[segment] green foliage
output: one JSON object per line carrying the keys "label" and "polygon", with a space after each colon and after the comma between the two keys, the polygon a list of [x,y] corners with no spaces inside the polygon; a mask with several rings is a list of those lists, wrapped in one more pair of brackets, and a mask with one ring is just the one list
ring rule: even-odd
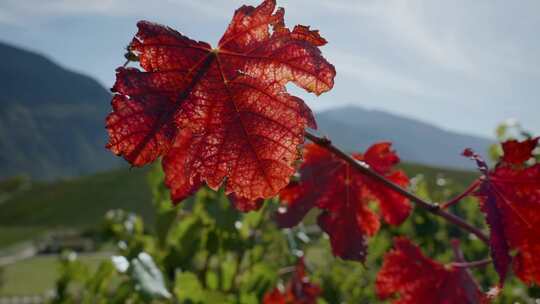
{"label": "green foliage", "polygon": [[0,267],[0,289],[2,289],[2,287],[5,283],[5,276],[4,278],[5,274],[4,275],[5,271],[3,267]]}
{"label": "green foliage", "polygon": [[21,175],[15,176],[0,181],[0,204],[6,200],[14,194],[20,191],[27,189],[30,185],[30,179],[26,176]]}
{"label": "green foliage", "polygon": [[13,245],[20,244],[21,241],[30,240],[34,238],[39,237],[44,233],[44,227],[34,226],[10,226],[6,227],[0,226],[0,248],[7,247]]}
{"label": "green foliage", "polygon": [[[148,182],[151,186],[155,213],[154,225],[150,228],[145,227],[143,219],[135,214],[121,210],[113,210],[106,213],[102,235],[117,246],[117,255],[104,262],[94,274],[84,270],[77,271],[77,276],[69,269],[78,267],[76,260],[62,259],[62,275],[57,282],[57,303],[69,303],[93,295],[92,301],[98,302],[101,298],[105,299],[125,293],[130,295],[123,300],[135,303],[167,302],[173,299],[188,303],[258,303],[266,291],[276,284],[279,268],[293,263],[294,257],[289,254],[286,240],[270,219],[271,208],[246,214],[239,213],[232,207],[223,193],[204,189],[177,207],[173,206],[163,182],[163,173],[156,167],[148,176]],[[111,272],[99,271],[111,262],[114,266]],[[77,288],[77,286],[98,286],[90,293],[88,288]],[[100,280],[111,280],[98,289]]]}
{"label": "green foliage", "polygon": [[[61,274],[60,272],[61,268],[58,263],[58,257],[51,255],[42,255],[31,258],[22,260],[15,263],[3,266],[3,276],[4,284],[0,286],[0,297],[35,295],[43,294],[53,289],[55,285],[55,281],[59,279]],[[102,261],[109,258],[105,253],[94,253],[77,256],[77,260],[86,266],[91,273],[96,270]]]}
{"label": "green foliage", "polygon": [[[153,198],[154,218],[147,227],[142,217],[122,210],[113,210],[106,213],[102,234],[117,247],[114,257],[105,260],[93,271],[68,254],[61,259],[61,275],[57,282],[57,303],[171,303],[259,303],[265,293],[278,284],[283,284],[289,274],[286,270],[295,262],[297,254],[305,254],[308,267],[314,282],[322,287],[323,293],[321,303],[371,303],[378,302],[374,293],[374,282],[384,254],[392,247],[391,237],[407,234],[420,244],[427,255],[444,263],[451,262],[453,256],[448,243],[451,238],[459,238],[467,260],[479,260],[488,256],[488,249],[481,241],[421,209],[416,209],[410,218],[400,227],[383,226],[379,234],[369,241],[369,254],[365,264],[343,261],[332,256],[328,240],[314,223],[314,214],[309,214],[303,224],[291,229],[279,230],[272,221],[272,215],[279,203],[268,200],[259,212],[241,213],[233,208],[222,191],[203,189],[177,206],[173,206],[163,182],[163,174],[157,166],[147,176]],[[416,194],[431,201],[443,202],[459,193],[477,176],[468,172],[446,171],[411,165],[404,165],[406,171],[417,170],[424,173],[414,176],[411,188]],[[530,302],[538,293],[538,289],[525,287],[512,278],[497,303]],[[469,198],[451,207],[451,211],[478,227],[487,228],[474,199]],[[493,267],[474,269],[474,274],[485,291],[496,284],[498,279]]]}

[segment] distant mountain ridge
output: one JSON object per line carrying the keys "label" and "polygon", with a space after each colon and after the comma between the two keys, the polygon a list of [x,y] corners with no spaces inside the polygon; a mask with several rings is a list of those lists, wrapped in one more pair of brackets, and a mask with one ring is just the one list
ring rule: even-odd
{"label": "distant mountain ridge", "polygon": [[[41,180],[84,175],[126,164],[104,148],[107,138],[103,122],[110,109],[111,94],[95,80],[82,74],[67,70],[41,55],[4,44],[0,42],[0,153],[0,178],[24,174]],[[316,113],[319,130],[330,137],[334,142],[350,151],[361,151],[375,141],[391,140],[403,160],[432,165],[462,168],[472,168],[471,164],[458,154],[467,146],[483,153],[491,142],[487,139],[445,131],[432,125],[380,111],[367,110],[357,107],[347,107]]]}
{"label": "distant mountain ridge", "polygon": [[403,161],[454,168],[474,168],[473,164],[459,154],[466,148],[471,148],[484,156],[489,146],[494,142],[486,138],[458,133],[446,130],[424,122],[377,110],[367,110],[363,108],[354,106],[348,106],[321,112],[316,114],[319,131],[323,134],[327,135],[338,145],[349,151],[363,151],[374,142],[383,141],[391,141]]}
{"label": "distant mountain ridge", "polygon": [[92,78],[65,69],[43,56],[35,53],[0,43],[0,130],[0,177],[25,174],[40,179],[48,179],[71,176],[77,176],[111,168],[121,163],[105,149],[106,135],[104,129],[104,118],[109,111],[110,93]]}

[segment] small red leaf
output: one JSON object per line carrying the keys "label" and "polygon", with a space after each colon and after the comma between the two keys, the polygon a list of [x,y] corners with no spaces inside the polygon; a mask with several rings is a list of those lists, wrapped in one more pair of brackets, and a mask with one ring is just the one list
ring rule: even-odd
{"label": "small red leaf", "polygon": [[[121,155],[134,166],[142,166],[164,156],[168,185],[172,187],[174,201],[180,200],[203,182],[215,189],[224,184],[226,193],[235,195],[243,209],[253,209],[256,205],[247,203],[274,196],[287,185],[294,170],[298,147],[303,141],[306,127],[316,127],[312,112],[301,99],[287,93],[285,85],[292,82],[310,92],[320,94],[332,89],[335,68],[323,58],[319,49],[326,42],[318,33],[304,26],[298,26],[292,31],[285,27],[283,8],[275,10],[275,0],[266,0],[257,7],[243,6],[236,11],[232,21],[215,49],[205,42],[194,41],[167,27],[144,21],[138,23],[139,30],[128,49],[138,57],[142,70],[131,68],[118,68],[114,87],[113,112],[106,118],[109,137],[108,148],[117,155]],[[176,139],[181,133],[184,129],[191,135],[191,140]]]}
{"label": "small red leaf", "polygon": [[540,137],[537,137],[533,139],[528,139],[521,142],[514,140],[510,140],[503,143],[502,142],[502,146],[504,153],[501,161],[511,164],[516,164],[518,165],[524,163],[532,157],[532,152],[538,144]]}
{"label": "small red leaf", "polygon": [[385,255],[382,267],[377,275],[376,282],[376,290],[378,297],[382,300],[397,297],[392,303],[397,304],[453,304],[458,303],[468,304],[489,303],[488,298],[479,288],[465,268],[460,268],[443,265],[424,256],[418,247],[405,238],[395,238],[394,243],[394,249]]}
{"label": "small red leaf", "polygon": [[510,248],[505,237],[504,226],[502,219],[501,211],[497,205],[497,199],[496,195],[493,195],[494,191],[489,183],[483,183],[480,187],[479,191],[476,192],[476,196],[481,199],[481,210],[485,213],[487,222],[490,228],[490,238],[489,243],[491,254],[495,268],[500,278],[500,286],[502,286],[508,272],[508,268],[512,261],[512,259],[509,253]]}
{"label": "small red leaf", "polygon": [[373,169],[382,174],[386,174],[392,170],[393,166],[397,165],[401,161],[397,155],[391,148],[391,143],[387,142],[381,142],[383,143],[376,144],[372,146],[365,152],[364,157],[365,162],[369,164]]}
{"label": "small red leaf", "polygon": [[375,215],[366,208],[362,208],[358,211],[347,212],[351,206],[347,206],[342,213],[332,213],[326,211],[319,215],[318,219],[318,223],[322,230],[329,235],[333,254],[345,260],[365,261],[367,253],[367,235],[373,235],[379,228],[380,223]]}
{"label": "small red leaf", "polygon": [[527,166],[524,162],[531,158],[531,153],[538,139],[521,142],[512,141],[503,143],[505,155],[492,171],[481,169],[486,175],[479,189],[475,194],[480,200],[481,210],[486,214],[490,230],[490,247],[495,266],[500,278],[500,285],[503,285],[509,265],[512,261],[509,251],[514,250],[518,253],[513,259],[513,269],[517,276],[526,283],[530,284],[534,283],[540,284],[540,239],[540,164],[536,163]]}
{"label": "small red leaf", "polygon": [[278,288],[274,288],[269,292],[265,294],[263,300],[263,304],[289,304],[286,302],[287,298]]}
{"label": "small red leaf", "polygon": [[281,199],[287,202],[291,202],[286,206],[280,207],[275,215],[275,219],[280,228],[292,228],[302,221],[306,215],[314,206],[317,197],[316,193],[305,190],[300,190],[305,184],[301,185],[297,182],[293,181],[280,192]]}
{"label": "small red leaf", "polygon": [[[527,168],[519,169],[504,166],[500,166],[491,172],[485,183],[489,183],[491,191],[487,195],[496,202],[500,217],[499,221],[503,224],[503,234],[497,237],[505,238],[510,248],[517,250],[517,255],[514,259],[514,271],[523,282],[540,284],[540,258],[538,254],[540,246],[540,163]],[[479,197],[485,202],[484,196]]]}
{"label": "small red leaf", "polygon": [[[379,216],[368,207],[370,202],[378,202],[383,219],[390,224],[399,225],[407,218],[411,210],[411,206],[406,198],[394,192],[383,185],[355,171],[349,164],[317,145],[311,144],[305,146],[304,161],[300,167],[300,181],[291,184],[280,193],[280,197],[287,205],[287,210],[277,215],[278,225],[290,227],[298,223],[311,207],[317,207],[325,211],[319,216],[318,222],[322,229],[329,234],[334,255],[345,259],[363,261],[366,254],[366,237],[376,234],[380,226]],[[365,155],[357,154],[353,155],[357,160],[366,162],[376,171],[397,184],[406,187],[410,181],[402,171],[394,171],[392,167],[399,162],[399,158],[390,148],[390,143],[378,143],[369,148]]]}
{"label": "small red leaf", "polygon": [[300,258],[296,266],[295,271],[291,279],[283,292],[277,288],[275,288],[271,291],[265,294],[263,301],[264,304],[313,304],[317,303],[317,299],[321,293],[321,290],[319,286],[310,282],[305,270],[304,258]]}
{"label": "small red leaf", "polygon": [[247,198],[237,197],[235,194],[231,194],[228,196],[234,207],[238,210],[244,212],[254,211],[259,210],[262,206],[264,201],[263,199],[253,200],[245,199]]}

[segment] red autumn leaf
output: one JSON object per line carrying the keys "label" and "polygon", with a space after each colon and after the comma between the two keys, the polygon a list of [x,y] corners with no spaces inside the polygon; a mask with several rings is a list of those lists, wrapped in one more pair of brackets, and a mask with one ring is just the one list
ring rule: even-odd
{"label": "red autumn leaf", "polygon": [[513,164],[521,164],[529,160],[532,156],[532,152],[538,144],[540,137],[532,139],[528,139],[522,142],[518,142],[517,140],[511,140],[507,141],[502,144],[504,154],[502,158],[502,162]]}
{"label": "red autumn leaf", "polygon": [[[383,185],[355,171],[349,164],[317,145],[312,144],[305,146],[304,161],[300,167],[300,182],[294,182],[280,192],[280,198],[287,203],[287,209],[276,215],[278,224],[283,227],[291,227],[297,224],[311,208],[316,207],[324,210],[318,219],[319,224],[323,230],[329,234],[334,255],[338,256],[344,259],[363,261],[366,253],[366,236],[373,236],[378,230],[380,225],[379,216],[368,207],[370,202],[376,201],[379,205],[383,219],[388,223],[394,225],[399,225],[407,218],[411,210],[411,206],[406,198],[390,190]],[[402,171],[392,170],[399,161],[399,157],[391,149],[391,143],[378,143],[369,148],[364,155],[358,154],[352,155],[358,160],[366,163],[379,173],[400,186],[406,187],[410,181]]]}
{"label": "red autumn leaf", "polygon": [[134,166],[143,166],[163,156],[167,183],[171,187],[173,199],[178,202],[204,183],[215,189],[223,183],[228,194],[233,193],[250,210],[257,199],[272,197],[285,187],[294,171],[293,163],[297,158],[297,148],[303,141],[306,126],[316,128],[311,111],[302,100],[287,93],[285,85],[292,82],[310,92],[320,94],[332,88],[336,69],[322,57],[319,47],[327,43],[317,32],[305,26],[296,26],[292,31],[285,27],[283,8],[275,9],[275,0],[266,0],[257,7],[243,6],[236,11],[231,23],[215,49],[205,42],[194,41],[167,27],[144,21],[138,23],[138,32],[128,48],[139,60],[142,70],[134,68],[119,68],[113,91],[113,112],[106,118],[109,137],[108,148],[117,155],[121,155]]}
{"label": "red autumn leaf", "polygon": [[[500,277],[500,286],[504,282],[510,265],[512,262],[514,271],[521,280],[529,284],[533,283],[540,284],[540,237],[540,164],[536,163],[529,165],[523,163],[529,159],[536,143],[537,139],[520,142],[514,141],[503,143],[504,156],[492,171],[483,170],[485,177],[479,189],[475,194],[480,200],[481,209],[486,215],[490,230],[490,248],[495,267]],[[474,156],[482,168],[486,167],[476,154],[470,152],[465,156]],[[513,258],[509,255],[512,249],[518,253]]]}
{"label": "red autumn leaf", "polygon": [[490,228],[490,237],[489,241],[490,253],[492,257],[495,269],[499,275],[500,281],[501,288],[508,272],[508,267],[512,261],[512,259],[509,253],[510,249],[506,239],[504,230],[505,230],[502,220],[501,210],[497,207],[496,196],[491,194],[495,191],[489,183],[483,183],[475,194],[477,196],[481,198],[481,211],[485,213],[487,222]]}
{"label": "red autumn leaf", "polygon": [[384,256],[383,265],[377,275],[376,282],[376,288],[377,296],[382,300],[397,297],[391,303],[398,304],[453,304],[457,303],[466,304],[488,303],[488,297],[483,293],[465,268],[460,268],[452,266],[446,266],[434,261],[423,255],[420,249],[405,238],[395,238],[394,243],[394,249]]}
{"label": "red autumn leaf", "polygon": [[238,210],[244,212],[252,211],[257,210],[263,205],[264,201],[263,199],[251,200],[245,198],[239,197],[231,193],[228,197],[231,202],[232,202],[234,207]]}
{"label": "red autumn leaf", "polygon": [[292,277],[283,292],[279,288],[275,288],[271,291],[265,294],[263,300],[263,304],[315,304],[319,295],[321,294],[321,290],[318,285],[311,283],[306,273],[304,260],[302,257],[298,262]]}
{"label": "red autumn leaf", "polygon": [[[174,202],[178,202],[197,191],[202,184],[202,182],[199,175],[193,172],[186,172],[184,170],[189,168],[189,164],[193,162],[193,155],[189,153],[185,147],[192,141],[192,133],[188,130],[183,130],[178,132],[174,145],[170,149],[168,153],[164,156],[162,164],[165,169],[165,184],[170,190],[171,198]],[[175,170],[175,168],[185,169],[183,170]]]}

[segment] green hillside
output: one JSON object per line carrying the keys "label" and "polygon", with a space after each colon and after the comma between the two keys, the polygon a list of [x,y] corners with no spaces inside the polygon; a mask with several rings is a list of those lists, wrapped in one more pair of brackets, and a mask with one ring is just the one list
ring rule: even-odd
{"label": "green hillside", "polygon": [[134,211],[144,216],[147,221],[152,222],[152,207],[150,203],[150,192],[146,182],[146,169],[120,169],[116,170],[68,180],[53,182],[36,182],[27,189],[15,192],[0,205],[0,247],[39,235],[47,230],[55,228],[68,228],[85,229],[96,228],[101,222],[105,213],[110,209],[121,208]]}
{"label": "green hillside", "polygon": [[104,118],[110,110],[110,93],[94,79],[76,72],[67,70],[43,56],[38,54],[4,44],[0,42],[0,82],[3,88],[0,97],[0,178],[23,174],[40,179],[53,179],[61,177],[79,176],[106,170],[117,167],[120,161],[103,148],[106,142],[106,132],[104,128]]}
{"label": "green hillside", "polygon": [[[2,88],[0,95],[0,179],[20,175],[30,176],[34,179],[51,180],[59,178],[83,176],[119,167],[122,162],[103,147],[108,140],[103,120],[111,110],[110,103],[111,93],[95,80],[77,72],[68,70],[42,55],[0,42],[0,81]],[[445,131],[428,124],[382,112],[366,110],[354,107],[346,107],[315,113],[322,134],[327,134],[342,147],[351,151],[363,150],[371,143],[383,139],[392,141],[404,160],[460,168],[468,166],[467,160],[457,155],[462,148],[469,147],[484,152],[491,141],[480,138]],[[445,142],[439,142],[439,138],[445,138]]]}
{"label": "green hillside", "polygon": [[27,226],[55,227],[59,226],[81,228],[93,227],[100,221],[107,210],[118,208],[128,209],[143,215],[149,220],[151,219],[150,193],[146,183],[146,169],[120,169],[88,176],[55,182],[39,182],[31,186],[31,189],[18,193],[0,205],[0,222],[2,226]]}
{"label": "green hillside", "polygon": [[348,151],[363,151],[372,144],[381,140],[390,141],[403,160],[430,165],[457,168],[470,168],[470,162],[458,154],[466,148],[471,148],[484,156],[490,145],[494,143],[492,139],[446,130],[431,124],[392,113],[367,109],[357,106],[344,106],[316,113],[318,131],[332,139],[332,141]]}

